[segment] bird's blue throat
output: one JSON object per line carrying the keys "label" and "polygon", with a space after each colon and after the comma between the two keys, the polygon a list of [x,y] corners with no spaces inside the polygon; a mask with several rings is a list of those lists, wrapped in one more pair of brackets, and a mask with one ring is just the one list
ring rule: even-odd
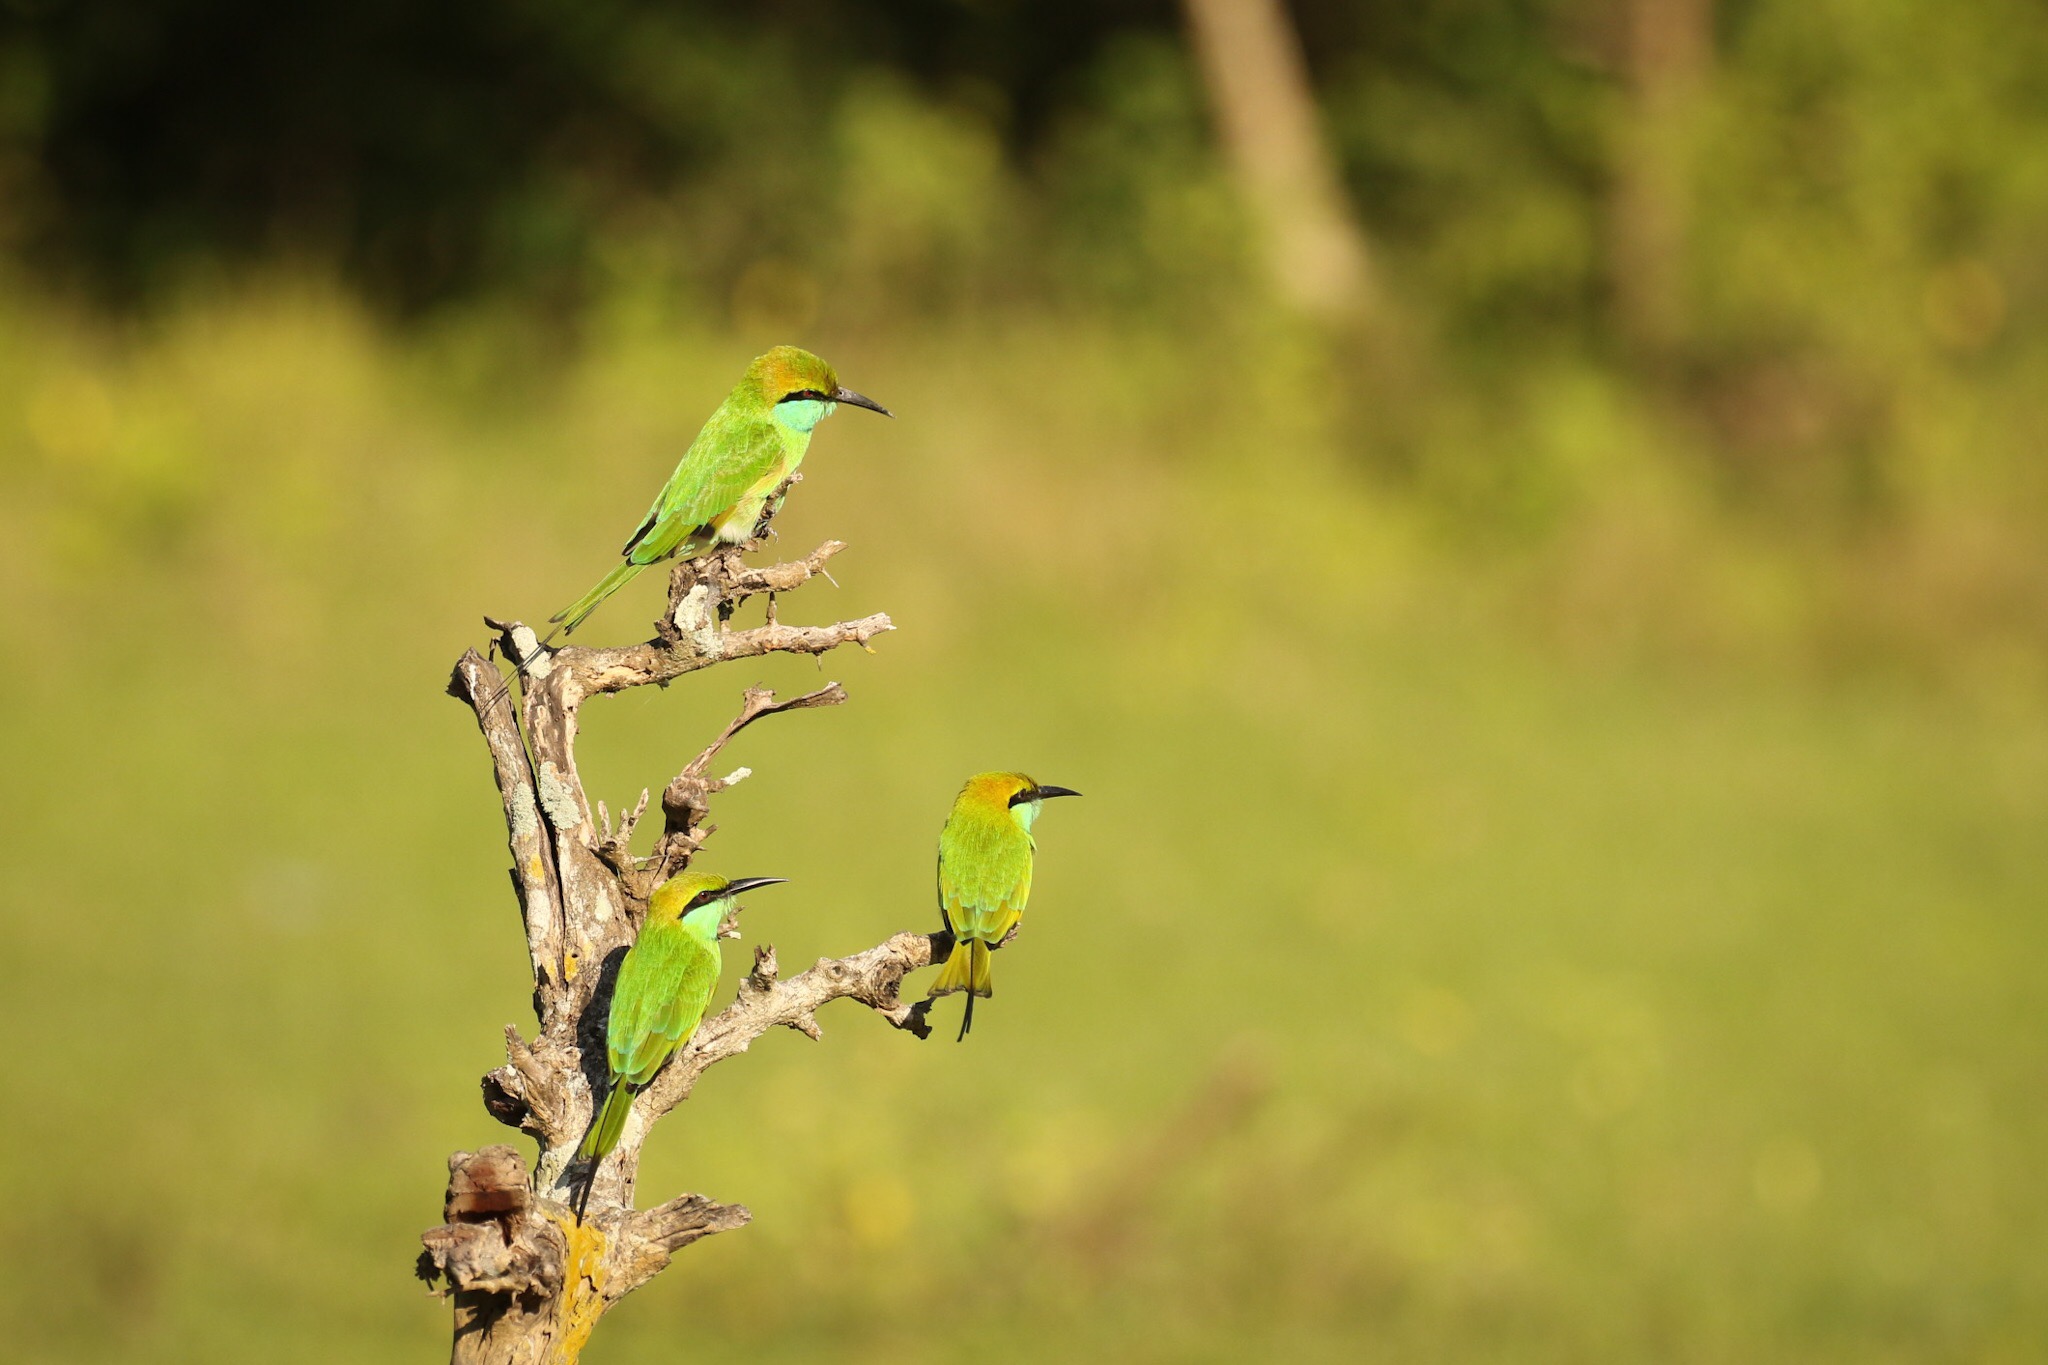
{"label": "bird's blue throat", "polygon": [[808,399],[792,399],[775,404],[773,411],[775,420],[796,431],[808,433],[837,407],[837,403]]}

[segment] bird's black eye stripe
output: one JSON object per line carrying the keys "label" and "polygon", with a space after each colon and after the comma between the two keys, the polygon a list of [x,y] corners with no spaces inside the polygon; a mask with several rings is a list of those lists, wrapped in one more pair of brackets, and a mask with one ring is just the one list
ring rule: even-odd
{"label": "bird's black eye stripe", "polygon": [[725,892],[721,888],[703,890],[696,894],[686,905],[684,914],[721,898]]}
{"label": "bird's black eye stripe", "polygon": [[1034,800],[1038,795],[1036,787],[1026,787],[1015,794],[1008,800],[1008,805],[1012,807],[1018,804]]}
{"label": "bird's black eye stripe", "polygon": [[831,401],[830,395],[816,389],[804,389],[786,395],[778,401],[783,403],[795,401],[811,401],[826,402]]}

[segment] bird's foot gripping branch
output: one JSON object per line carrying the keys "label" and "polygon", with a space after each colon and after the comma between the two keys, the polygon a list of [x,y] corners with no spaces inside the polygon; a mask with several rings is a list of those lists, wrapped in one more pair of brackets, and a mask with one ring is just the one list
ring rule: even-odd
{"label": "bird's foot gripping branch", "polygon": [[[837,683],[783,702],[764,688],[749,688],[735,718],[661,787],[662,832],[645,858],[629,848],[653,788],[618,818],[586,796],[574,755],[580,706],[593,696],[669,681],[719,663],[774,653],[821,654],[893,629],[886,614],[808,628],[777,621],[732,629],[734,608],[751,596],[791,592],[822,572],[843,545],[829,541],[803,560],[747,568],[737,547],[676,564],[655,638],[624,647],[546,649],[524,623],[491,622],[497,646],[524,676],[518,702],[491,661],[473,649],[456,664],[449,691],[472,708],[489,752],[504,816],[533,982],[538,1031],[531,1041],[508,1025],[506,1062],[483,1078],[484,1105],[495,1118],[535,1139],[540,1153],[531,1166],[510,1146],[452,1157],[443,1224],[425,1233],[420,1274],[453,1295],[457,1362],[572,1362],[608,1307],[659,1271],[680,1246],[747,1222],[747,1209],[688,1194],[644,1210],[633,1207],[640,1149],[651,1127],[686,1097],[702,1073],[777,1026],[819,1037],[817,1010],[834,999],[853,999],[918,1037],[929,1033],[924,1011],[898,995],[904,975],[933,961],[935,936],[912,932],[782,979],[772,947],[760,947],[733,1003],[680,1035],[638,1081],[613,1143],[597,1161],[577,1157],[599,1108],[619,1077],[621,1027],[610,1017],[623,959],[639,940],[658,890],[687,868],[712,833],[710,802],[749,770],[713,777],[710,766],[747,726],[768,716],[842,703],[847,696]],[[731,932],[737,905],[721,905],[711,943]]]}

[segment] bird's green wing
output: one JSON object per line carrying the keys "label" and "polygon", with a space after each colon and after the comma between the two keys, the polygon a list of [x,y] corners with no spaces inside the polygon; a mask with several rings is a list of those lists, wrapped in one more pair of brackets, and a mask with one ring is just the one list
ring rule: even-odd
{"label": "bird's green wing", "polygon": [[959,936],[999,943],[1021,917],[1030,893],[1033,845],[1029,835],[1004,813],[996,819],[967,818],[948,821],[940,840],[939,894],[948,925]]}
{"label": "bird's green wing", "polygon": [[622,552],[629,561],[649,565],[671,554],[701,528],[720,520],[751,490],[780,469],[788,454],[782,431],[771,418],[739,415],[721,407],[701,430]]}
{"label": "bird's green wing", "polygon": [[720,954],[674,921],[647,927],[622,964],[613,995],[607,1034],[608,1059],[613,1076],[635,1086],[646,1084],[701,1019],[720,974]]}

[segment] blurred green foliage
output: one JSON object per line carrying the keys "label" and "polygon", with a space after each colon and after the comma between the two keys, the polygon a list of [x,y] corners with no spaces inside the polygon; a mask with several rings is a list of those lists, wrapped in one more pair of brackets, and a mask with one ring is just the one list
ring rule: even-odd
{"label": "blurred green foliage", "polygon": [[[494,798],[469,720],[438,689],[483,611],[538,619],[588,583],[744,359],[777,340],[810,343],[901,420],[830,423],[779,526],[784,549],[847,538],[837,578],[783,602],[785,620],[891,611],[899,632],[823,663],[854,701],[748,731],[708,866],[796,879],[747,926],[794,964],[930,921],[930,842],[961,776],[1010,764],[1089,793],[1048,813],[1032,920],[970,1045],[912,1043],[849,1007],[715,1072],[652,1141],[642,1189],[745,1200],[757,1223],[692,1250],[602,1327],[591,1358],[1115,1359],[2028,1361],[2048,1328],[2041,888],[2048,885],[2048,553],[2043,552],[2044,20],[2026,5],[1784,4],[1727,4],[1693,137],[1684,335],[1653,363],[1614,322],[1607,217],[1615,140],[1629,116],[1606,12],[1587,5],[1302,7],[1328,117],[1394,302],[1388,333],[1335,340],[1298,327],[1264,298],[1170,13],[1056,7],[1037,34],[1023,6],[779,7],[751,26],[691,6],[512,7],[559,76],[479,89],[392,54],[474,55],[464,10],[269,11],[265,24],[347,37],[394,85],[359,90],[311,61],[149,28],[139,7],[12,3],[0,79],[7,273],[0,295],[0,588],[22,605],[0,677],[8,1118],[0,1144],[0,1333],[24,1361],[354,1359],[440,1350],[446,1315],[405,1274],[449,1151],[500,1137],[475,1098],[503,1023],[529,1019]],[[74,201],[77,148],[151,145],[94,133],[80,30],[129,54],[123,109],[172,108],[148,71],[217,77],[225,110],[317,108],[354,138],[382,94],[432,194],[395,179],[339,220],[180,217],[134,183]],[[819,671],[779,659],[592,706],[582,749],[592,794],[618,807],[692,755],[752,681],[800,688]],[[624,639],[659,590],[636,584],[600,633]],[[126,312],[64,279],[139,280]],[[502,97],[563,143],[535,155]],[[410,260],[432,222],[449,255]]]}

